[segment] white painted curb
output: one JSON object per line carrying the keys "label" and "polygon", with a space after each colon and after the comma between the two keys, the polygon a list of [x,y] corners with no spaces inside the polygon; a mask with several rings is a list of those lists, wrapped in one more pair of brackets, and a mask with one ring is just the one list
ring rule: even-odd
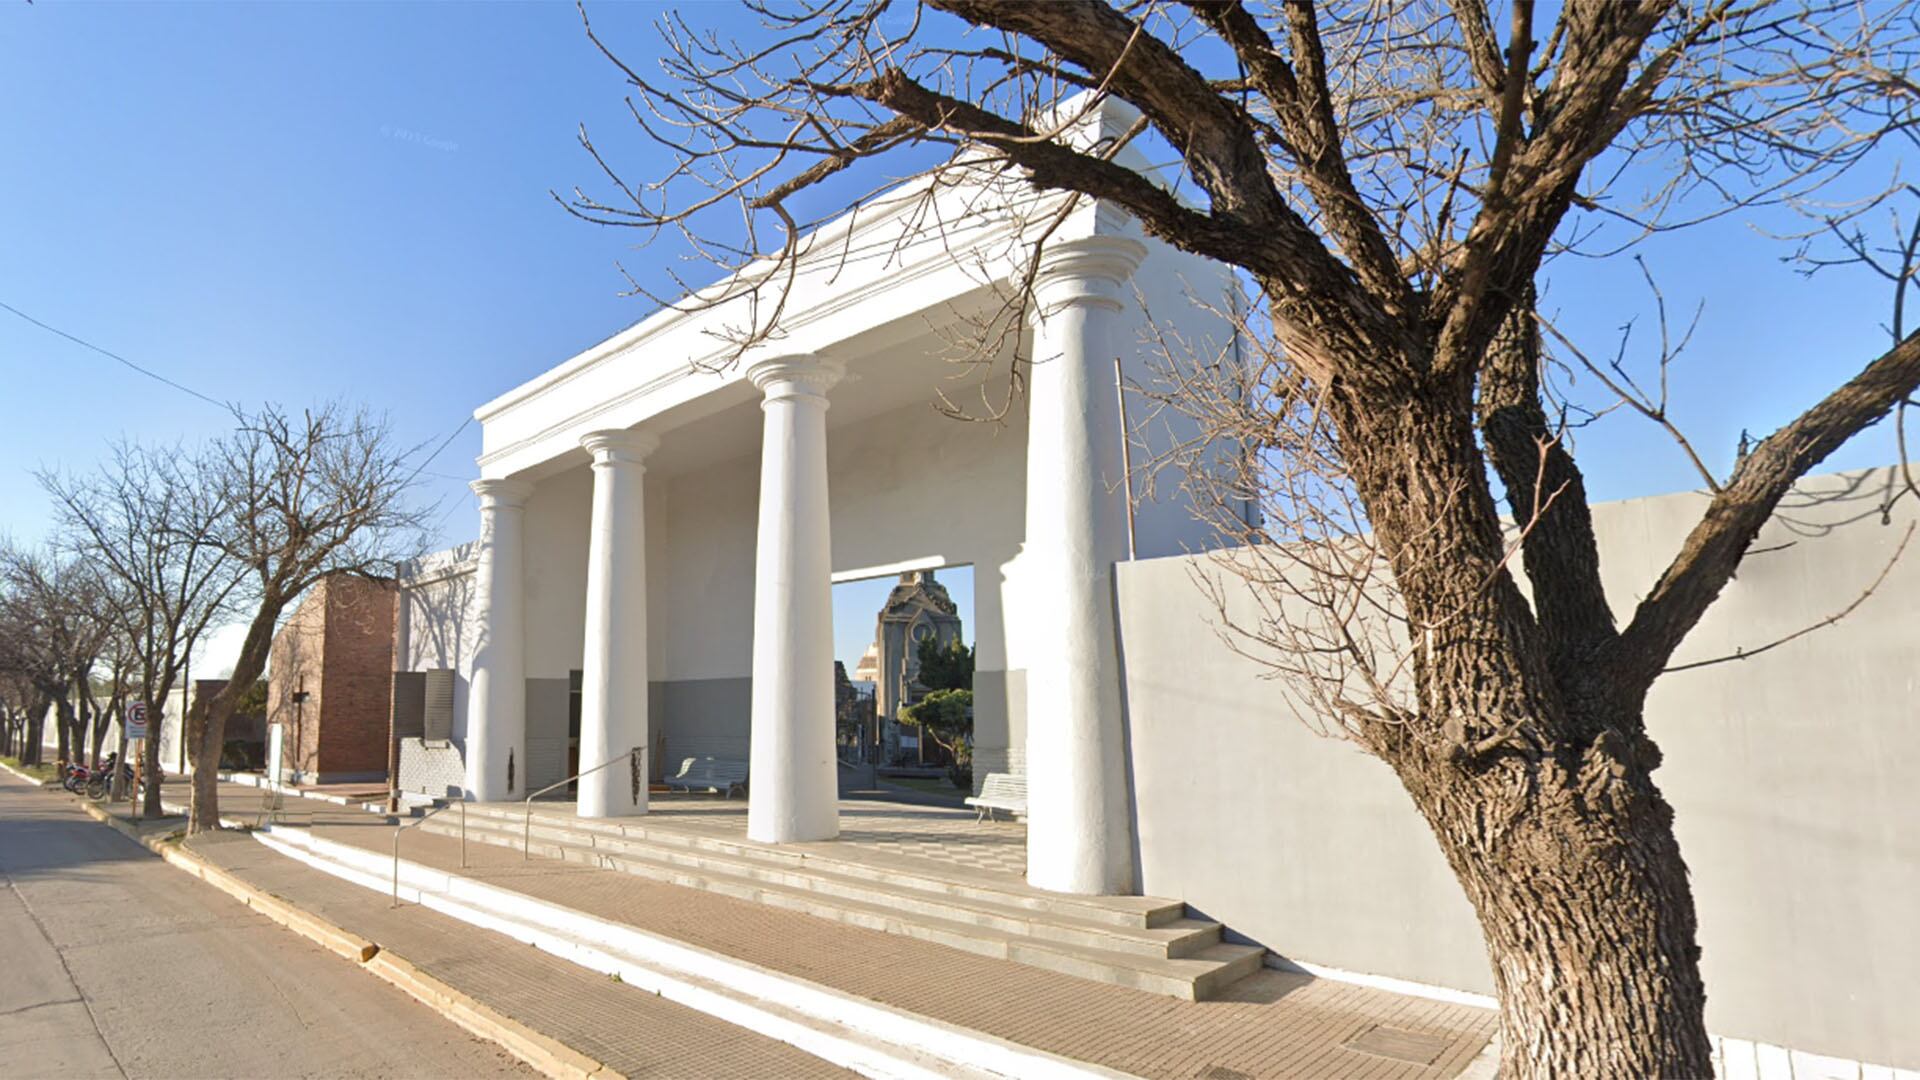
{"label": "white painted curb", "polygon": [[303,790],[293,785],[283,783],[278,785],[272,783],[265,777],[254,773],[219,770],[215,774],[220,781],[241,786],[248,786],[267,791],[277,791],[285,795],[378,813],[385,813],[384,802],[355,801],[340,795]]}
{"label": "white painted curb", "polygon": [[25,782],[37,787],[45,787],[49,785],[50,781],[38,779],[0,761],[0,769]]}
{"label": "white painted curb", "polygon": [[[673,1001],[787,1043],[813,1055],[871,1077],[906,1080],[952,1077],[1010,1077],[1059,1080],[1124,1078],[1128,1075],[895,1009],[737,959],[404,860],[400,865],[400,898],[504,934]],[[392,888],[392,859],[374,852],[318,838],[302,829],[276,828],[252,834],[271,848],[321,870],[385,894]]]}

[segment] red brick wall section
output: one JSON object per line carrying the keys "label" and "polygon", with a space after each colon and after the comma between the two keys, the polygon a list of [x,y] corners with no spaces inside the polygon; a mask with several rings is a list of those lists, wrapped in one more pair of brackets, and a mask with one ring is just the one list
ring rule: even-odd
{"label": "red brick wall section", "polygon": [[[313,589],[276,634],[270,654],[268,702],[268,722],[284,725],[287,769],[311,773],[319,767],[319,722],[323,698],[324,648],[330,581],[322,581]],[[308,698],[297,707],[292,695],[302,689]]]}
{"label": "red brick wall section", "polygon": [[327,595],[322,686],[324,698],[318,728],[318,771],[325,773],[364,773],[384,775],[388,766],[391,679],[393,666],[394,586],[390,581],[341,576],[330,580]]}

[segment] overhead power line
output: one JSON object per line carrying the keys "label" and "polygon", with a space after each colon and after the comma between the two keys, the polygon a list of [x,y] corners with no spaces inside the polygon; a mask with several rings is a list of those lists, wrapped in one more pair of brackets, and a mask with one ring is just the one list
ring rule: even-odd
{"label": "overhead power line", "polygon": [[[234,405],[222,402],[114,352],[47,323],[1,300],[0,308],[43,330],[111,359],[133,371],[242,418],[246,419],[244,412]],[[457,427],[438,444],[434,451],[409,474],[408,483],[423,473],[426,469],[466,428],[472,421],[472,416],[468,414]],[[454,480],[463,479],[436,473],[427,474]]]}
{"label": "overhead power line", "polygon": [[224,403],[130,360],[110,350],[106,349],[44,322],[0,300],[0,307],[34,325],[69,341],[107,357],[140,374],[164,384],[224,410],[236,413],[234,406]]}

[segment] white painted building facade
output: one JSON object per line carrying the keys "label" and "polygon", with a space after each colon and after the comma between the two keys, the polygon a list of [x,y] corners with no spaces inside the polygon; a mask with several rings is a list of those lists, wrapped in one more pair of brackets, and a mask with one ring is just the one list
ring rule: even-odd
{"label": "white painted building facade", "polygon": [[[1089,203],[1048,234],[1039,256],[1034,309],[991,370],[950,364],[952,328],[996,311],[1034,255],[1030,236],[1053,216],[1029,194],[983,200],[979,189],[950,188],[927,197],[911,188],[814,237],[782,316],[780,337],[737,358],[722,335],[745,317],[746,300],[656,315],[481,407],[480,538],[471,551],[419,572],[401,618],[405,667],[455,667],[466,689],[454,723],[468,798],[508,800],[642,746],[654,773],[694,753],[751,760],[749,835],[767,843],[829,839],[838,832],[830,583],[920,567],[971,565],[976,570],[976,771],[1025,771],[1030,780],[1029,880],[1063,892],[1121,893],[1134,889],[1112,571],[1117,561],[1207,547],[1208,535],[1178,499],[1149,497],[1140,481],[1130,532],[1122,412],[1150,413],[1144,400],[1123,405],[1122,383],[1151,384],[1158,361],[1150,321],[1199,349],[1235,357],[1229,272],[1147,238],[1122,213]],[[997,424],[941,417],[933,402],[1003,397],[1014,348],[1031,358],[1026,390]],[[605,770],[579,783],[582,816],[645,813],[621,770]],[[1179,425],[1134,423],[1137,460],[1153,457]],[[455,581],[465,591],[459,628],[429,610]]]}

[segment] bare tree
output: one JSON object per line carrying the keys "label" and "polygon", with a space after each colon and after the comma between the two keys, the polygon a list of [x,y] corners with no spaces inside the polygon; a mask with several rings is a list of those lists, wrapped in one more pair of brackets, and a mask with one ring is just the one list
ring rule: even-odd
{"label": "bare tree", "polygon": [[[32,683],[47,706],[57,710],[57,747],[61,760],[80,761],[84,756],[86,722],[91,718],[92,703],[88,690],[95,662],[107,639],[107,625],[97,612],[100,595],[95,579],[71,557],[52,550],[35,551],[0,545],[0,576],[7,586],[0,599],[4,605],[14,669]],[[38,724],[33,745],[25,748],[28,763],[39,763]]]}
{"label": "bare tree", "polygon": [[[1648,691],[1797,477],[1909,398],[1920,381],[1920,335],[1905,336],[1792,422],[1747,448],[1674,559],[1621,626],[1607,605],[1586,495],[1544,357],[1534,288],[1544,262],[1569,251],[1606,257],[1649,235],[1766,204],[1805,208],[1833,229],[1886,193],[1866,172],[1912,139],[1914,15],[1911,5],[1713,0],[1571,0],[1538,13],[1532,0],[1209,2],[803,0],[755,5],[764,29],[749,45],[667,15],[658,73],[625,66],[634,120],[675,158],[666,174],[629,184],[583,131],[608,193],[562,200],[586,219],[676,235],[738,276],[680,303],[750,302],[735,337],[742,348],[779,333],[786,292],[812,250],[804,206],[862,207],[902,169],[933,167],[923,198],[999,175],[1027,184],[1025,258],[1037,261],[1052,223],[1080,198],[1123,207],[1151,237],[1238,268],[1252,293],[1253,376],[1181,398],[1251,448],[1244,471],[1201,475],[1277,507],[1243,581],[1274,615],[1254,631],[1323,721],[1390,765],[1425,818],[1479,917],[1500,999],[1505,1075],[1649,1076],[1710,1074],[1694,906],[1642,714]],[[1131,104],[1138,118],[1116,135],[1087,139],[1077,119],[1107,96]],[[1013,286],[992,334],[1018,336],[1033,278],[1031,261],[1000,273]],[[1122,164],[1121,150],[1166,159],[1158,176]],[[1629,404],[1662,421],[1662,402],[1622,384]],[[1839,175],[1859,201],[1836,206]]]}
{"label": "bare tree", "polygon": [[4,703],[8,752],[30,766],[39,764],[44,732],[43,722],[51,703],[43,689],[48,679],[48,669],[37,631],[37,618],[31,605],[22,601],[16,588],[4,574],[0,574],[0,703]]}
{"label": "bare tree", "polygon": [[424,513],[408,502],[417,469],[406,464],[411,452],[396,445],[385,422],[363,412],[332,405],[296,414],[270,406],[243,420],[237,432],[214,447],[204,479],[222,509],[206,533],[230,561],[244,568],[248,624],[234,668],[222,689],[209,699],[195,699],[185,727],[193,766],[189,833],[219,828],[217,776],[227,725],[240,700],[266,670],[276,627],[285,609],[322,578],[336,574],[390,576],[396,563],[424,550]]}
{"label": "bare tree", "polygon": [[[155,725],[194,648],[225,613],[245,569],[210,538],[228,510],[222,493],[207,486],[205,460],[176,446],[152,448],[124,442],[115,446],[110,460],[90,477],[64,477],[50,472],[39,474],[42,485],[53,498],[70,545],[119,599],[104,612],[124,636],[140,700]],[[147,776],[159,776],[159,738],[147,738],[143,768]],[[162,814],[159,783],[149,784],[141,813],[152,818]]]}
{"label": "bare tree", "polygon": [[[129,697],[137,688],[137,656],[131,639],[125,632],[126,616],[102,616],[109,631],[100,651],[93,678],[89,682],[89,697],[93,701],[96,717],[90,743],[92,760],[99,760],[105,736],[114,719],[124,716]],[[105,701],[102,705],[98,699],[98,691],[103,688],[105,692]],[[110,594],[108,602],[125,604]],[[126,747],[120,746],[119,754],[124,759]],[[119,728],[122,735],[126,732],[122,723]]]}
{"label": "bare tree", "polygon": [[0,754],[22,759],[24,764],[24,751],[29,715],[37,701],[37,694],[28,679],[9,667],[7,643],[11,628],[0,614]]}

